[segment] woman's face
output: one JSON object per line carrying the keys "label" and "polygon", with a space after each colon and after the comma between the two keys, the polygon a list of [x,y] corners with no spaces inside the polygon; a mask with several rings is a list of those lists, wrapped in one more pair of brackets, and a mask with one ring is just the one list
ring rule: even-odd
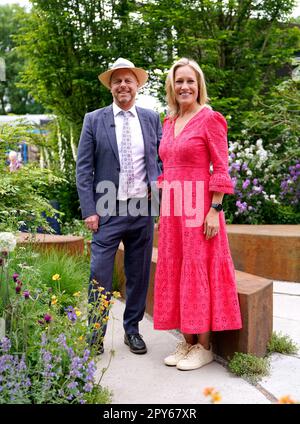
{"label": "woman's face", "polygon": [[197,102],[198,94],[199,89],[196,76],[196,72],[189,65],[185,65],[180,67],[176,69],[175,74],[174,82],[175,92],[175,98],[178,103],[180,108],[192,106],[193,104]]}

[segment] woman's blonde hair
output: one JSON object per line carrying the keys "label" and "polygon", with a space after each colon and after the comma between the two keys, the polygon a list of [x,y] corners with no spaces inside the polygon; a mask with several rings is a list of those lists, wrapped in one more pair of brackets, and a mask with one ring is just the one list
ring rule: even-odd
{"label": "woman's blonde hair", "polygon": [[190,66],[195,72],[198,85],[198,93],[197,102],[201,105],[205,105],[209,100],[206,87],[205,78],[203,72],[198,64],[193,60],[182,58],[174,63],[169,72],[166,79],[166,98],[169,110],[169,115],[172,119],[177,116],[179,112],[179,106],[176,100],[175,91],[175,73],[178,68],[184,66]]}

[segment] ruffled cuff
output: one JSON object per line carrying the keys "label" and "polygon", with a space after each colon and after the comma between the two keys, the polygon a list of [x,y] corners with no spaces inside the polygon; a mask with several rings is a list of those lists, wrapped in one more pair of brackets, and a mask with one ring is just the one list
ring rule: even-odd
{"label": "ruffled cuff", "polygon": [[209,191],[214,192],[219,192],[223,193],[232,194],[234,193],[234,189],[233,184],[229,175],[230,174],[224,174],[216,173],[211,175],[209,185]]}
{"label": "ruffled cuff", "polygon": [[158,176],[156,184],[158,189],[161,189],[162,187],[162,186],[164,179],[164,174],[162,174]]}

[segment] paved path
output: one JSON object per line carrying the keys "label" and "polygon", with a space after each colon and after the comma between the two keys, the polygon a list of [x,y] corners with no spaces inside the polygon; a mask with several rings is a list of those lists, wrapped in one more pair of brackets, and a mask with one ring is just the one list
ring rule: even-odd
{"label": "paved path", "polygon": [[[105,343],[105,352],[98,363],[98,376],[109,363],[110,349],[114,349],[115,353],[107,370],[102,379],[102,384],[110,389],[113,393],[112,404],[200,404],[209,403],[209,399],[203,395],[203,389],[207,387],[213,387],[220,392],[222,399],[221,404],[268,404],[276,402],[276,398],[289,395],[295,400],[300,401],[300,351],[295,356],[276,354],[271,354],[271,372],[269,377],[263,379],[258,385],[254,386],[245,380],[232,374],[220,363],[215,361],[197,370],[184,372],[172,367],[168,367],[163,364],[163,358],[173,350],[178,340],[177,332],[157,331],[153,329],[151,317],[146,316],[141,324],[140,330],[148,347],[148,353],[144,355],[136,355],[131,353],[123,341],[122,315],[124,310],[124,305],[123,301],[117,301],[112,310],[114,318],[110,320]],[[300,283],[274,282],[274,331],[289,335],[300,346]]]}

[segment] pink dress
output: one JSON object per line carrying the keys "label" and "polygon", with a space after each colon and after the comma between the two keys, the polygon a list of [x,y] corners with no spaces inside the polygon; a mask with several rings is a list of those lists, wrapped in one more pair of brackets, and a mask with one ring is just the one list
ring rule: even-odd
{"label": "pink dress", "polygon": [[[210,208],[213,192],[233,193],[233,187],[228,171],[227,125],[223,115],[204,106],[186,125],[180,134],[174,138],[174,120],[166,119],[163,130],[163,136],[160,144],[159,153],[163,163],[164,174],[160,182],[163,188],[159,233],[158,258],[156,270],[154,300],[154,328],[160,330],[179,329],[182,333],[197,334],[212,331],[241,329],[241,317],[236,287],[234,268],[229,248],[225,225],[224,212],[219,213],[220,228],[218,234],[210,240],[205,240],[203,222],[196,226],[190,226],[191,212],[187,214],[184,206],[185,196],[178,196],[178,191],[164,189],[168,183],[180,185],[183,190],[187,187],[184,182],[190,181],[191,187],[192,206],[196,207],[196,181],[204,189],[200,197],[205,218]],[[166,206],[167,198],[170,199],[169,214]],[[210,172],[210,163],[213,167],[213,173]],[[182,214],[177,208],[182,205]]]}

